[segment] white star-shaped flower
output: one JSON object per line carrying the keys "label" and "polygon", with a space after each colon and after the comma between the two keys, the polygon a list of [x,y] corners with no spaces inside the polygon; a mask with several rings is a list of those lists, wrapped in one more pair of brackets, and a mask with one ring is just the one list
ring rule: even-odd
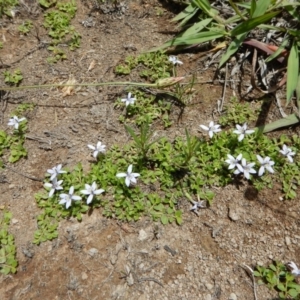
{"label": "white star-shaped flower", "polygon": [[129,92],[127,96],[127,98],[120,99],[122,100],[120,101],[125,102],[127,108],[128,105],[133,105],[136,100],[136,98],[130,96],[133,95]]}
{"label": "white star-shaped flower", "polygon": [[169,56],[169,60],[168,58],[169,62],[170,62],[174,65],[178,65],[177,64],[181,65],[184,63],[182,61],[178,60],[179,59],[175,56]]}
{"label": "white star-shaped flower", "polygon": [[96,146],[90,145],[87,146],[92,150],[93,150],[93,154],[94,158],[98,158],[96,157],[100,154],[98,153],[104,153],[105,151],[106,145],[102,144],[100,141],[98,141]]}
{"label": "white star-shaped flower", "polygon": [[239,163],[240,165],[240,162],[242,158],[242,154],[239,154],[235,159],[232,155],[228,154],[227,156],[228,158],[225,162],[229,164],[229,165],[228,169],[230,170],[236,168]]}
{"label": "white star-shaped flower", "polygon": [[51,169],[48,169],[47,172],[48,173],[51,175],[50,180],[52,180],[58,176],[59,174],[66,173],[66,171],[60,169],[62,169],[62,164],[60,164],[56,166]]}
{"label": "white star-shaped flower", "polygon": [[256,170],[252,168],[255,164],[256,163],[247,163],[245,158],[242,158],[241,163],[242,164],[237,164],[237,170],[235,170],[234,174],[237,174],[235,175],[242,173],[244,174],[245,178],[249,180],[250,178],[250,174],[255,174],[256,172]]}
{"label": "white star-shaped flower", "polygon": [[296,153],[292,151],[292,149],[288,147],[284,144],[282,148],[282,150],[280,150],[280,154],[281,153],[285,156],[286,156],[289,161],[292,162],[293,162],[293,158],[292,155],[293,157]]}
{"label": "white star-shaped flower", "polygon": [[93,198],[95,195],[99,195],[105,191],[102,189],[97,189],[96,181],[91,184],[93,185],[85,184],[85,190],[81,190],[81,193],[87,195],[89,195],[87,199],[87,204],[90,204],[92,202]]}
{"label": "white star-shaped flower", "polygon": [[287,264],[291,269],[291,273],[296,276],[300,276],[300,269],[298,269],[297,265],[293,262],[291,262]]}
{"label": "white star-shaped flower", "polygon": [[56,176],[52,181],[51,183],[45,183],[44,186],[48,188],[50,188],[49,197],[50,198],[51,198],[56,190],[61,190],[64,188],[61,185],[63,181],[64,180],[57,181],[57,180]]}
{"label": "white star-shaped flower", "polygon": [[201,208],[206,208],[206,201],[197,199],[200,201],[197,202],[192,200],[193,205],[190,209],[190,211],[192,211],[198,215],[199,217],[198,209]]}
{"label": "white star-shaped flower", "polygon": [[15,126],[13,127],[18,130],[19,126],[19,123],[27,119],[25,117],[19,118],[17,116],[13,116],[10,120],[9,118],[9,121],[7,125],[11,126]]}
{"label": "white star-shaped flower", "polygon": [[208,127],[204,125],[200,125],[200,126],[203,130],[208,131],[208,133],[211,139],[213,137],[214,133],[220,132],[222,130],[219,127],[222,125],[214,124],[214,122],[212,121],[210,122]]}
{"label": "white star-shaped flower", "polygon": [[254,132],[254,130],[247,130],[248,126],[247,127],[247,123],[245,123],[241,126],[237,124],[236,126],[236,130],[232,131],[235,133],[239,135],[238,140],[238,141],[242,141],[244,138],[246,134],[250,134]]}
{"label": "white star-shaped flower", "polygon": [[66,209],[67,209],[71,206],[72,202],[72,200],[77,201],[81,200],[81,197],[76,195],[74,195],[74,188],[75,187],[71,186],[68,194],[64,194],[64,193],[59,195],[59,197],[62,199],[59,202],[59,204],[66,204]]}
{"label": "white star-shaped flower", "polygon": [[259,170],[258,175],[261,176],[264,174],[266,168],[270,173],[274,173],[274,169],[271,167],[276,163],[270,159],[270,157],[266,156],[268,157],[263,158],[259,155],[256,155],[259,162],[261,166]]}
{"label": "white star-shaped flower", "polygon": [[138,173],[132,173],[132,170],[133,166],[131,165],[130,164],[127,170],[127,173],[118,173],[116,176],[120,178],[123,177],[125,177],[125,183],[127,187],[129,187],[131,183],[136,184],[137,180],[136,182],[136,177],[138,177],[141,175]]}

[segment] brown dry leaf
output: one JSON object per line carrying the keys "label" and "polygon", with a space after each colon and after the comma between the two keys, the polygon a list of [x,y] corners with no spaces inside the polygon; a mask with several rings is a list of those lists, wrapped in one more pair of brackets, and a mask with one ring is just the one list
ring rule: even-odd
{"label": "brown dry leaf", "polygon": [[96,62],[96,60],[92,60],[92,61],[89,66],[87,72],[88,72],[95,68]]}
{"label": "brown dry leaf", "polygon": [[64,97],[74,94],[75,85],[77,82],[73,75],[70,75],[70,76],[67,82],[62,84],[68,85],[62,88],[63,96]]}

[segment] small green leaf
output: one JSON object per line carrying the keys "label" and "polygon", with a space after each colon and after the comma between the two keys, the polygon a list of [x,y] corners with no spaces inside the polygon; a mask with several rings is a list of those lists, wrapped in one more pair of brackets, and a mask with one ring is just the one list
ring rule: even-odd
{"label": "small green leaf", "polygon": [[281,291],[285,291],[286,289],[284,285],[285,284],[279,283],[277,286],[277,288]]}
{"label": "small green leaf", "polygon": [[167,216],[163,215],[162,217],[161,215],[161,223],[164,225],[168,224],[168,220],[169,221]]}
{"label": "small green leaf", "polygon": [[255,272],[254,270],[253,275],[257,277],[261,277],[262,276],[260,272],[256,271]]}
{"label": "small green leaf", "polygon": [[289,289],[288,292],[291,297],[295,298],[300,294],[296,291],[298,290],[293,289]]}
{"label": "small green leaf", "polygon": [[8,275],[10,273],[11,269],[9,266],[4,266],[1,270],[0,268],[0,272],[5,275]]}

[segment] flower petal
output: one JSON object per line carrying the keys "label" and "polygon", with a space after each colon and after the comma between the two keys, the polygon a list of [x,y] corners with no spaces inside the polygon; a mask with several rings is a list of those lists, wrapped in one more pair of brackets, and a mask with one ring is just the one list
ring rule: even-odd
{"label": "flower petal", "polygon": [[69,194],[72,195],[74,192],[74,187],[72,185],[69,190]]}
{"label": "flower petal", "polygon": [[130,185],[130,180],[128,176],[126,176],[125,181],[126,186],[129,187]]}
{"label": "flower petal", "polygon": [[91,203],[93,199],[93,195],[91,194],[87,199],[87,204],[90,204]]}
{"label": "flower petal", "polygon": [[209,131],[209,127],[208,127],[204,125],[200,125],[200,127],[204,130]]}
{"label": "flower petal", "polygon": [[128,175],[125,173],[119,173],[115,175],[117,176],[116,177],[122,178],[120,177],[125,177]]}
{"label": "flower petal", "polygon": [[129,166],[127,170],[127,172],[129,175],[132,171],[133,165],[132,164],[130,165]]}

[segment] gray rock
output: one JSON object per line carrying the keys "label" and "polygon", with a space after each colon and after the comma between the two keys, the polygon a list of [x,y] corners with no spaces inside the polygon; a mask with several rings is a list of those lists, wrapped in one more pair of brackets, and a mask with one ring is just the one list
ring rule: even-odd
{"label": "gray rock", "polygon": [[285,242],[287,246],[290,246],[291,244],[291,240],[289,236],[286,236],[285,238]]}
{"label": "gray rock", "polygon": [[237,300],[237,297],[235,293],[231,293],[228,299],[229,300]]}
{"label": "gray rock", "polygon": [[90,248],[88,251],[88,254],[93,257],[97,255],[99,253],[98,249],[94,248]]}
{"label": "gray rock", "polygon": [[212,296],[209,294],[208,294],[204,296],[204,300],[212,300]]}
{"label": "gray rock", "polygon": [[237,212],[237,211],[232,208],[229,208],[229,212],[228,214],[229,218],[233,221],[236,221],[240,219],[240,217]]}

